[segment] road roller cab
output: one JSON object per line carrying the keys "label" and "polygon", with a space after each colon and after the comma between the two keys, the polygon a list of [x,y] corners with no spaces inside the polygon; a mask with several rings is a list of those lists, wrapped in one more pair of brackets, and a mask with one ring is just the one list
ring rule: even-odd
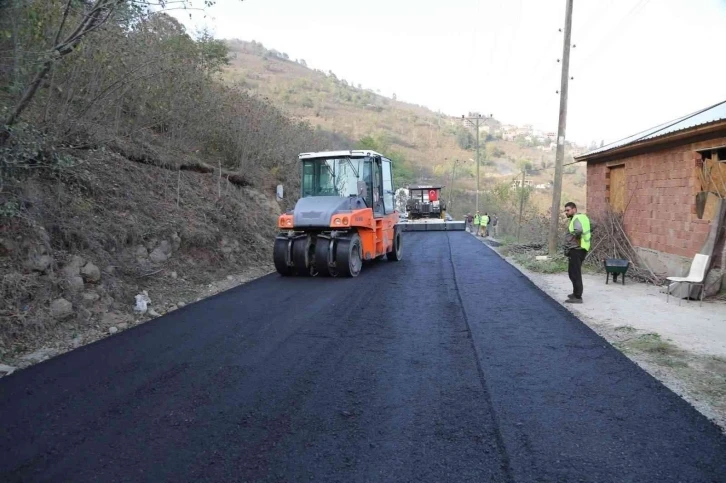
{"label": "road roller cab", "polygon": [[395,209],[391,160],[377,152],[365,150],[300,153],[301,173],[301,196],[293,210],[281,215],[277,225],[281,231],[276,238],[273,253],[275,267],[281,275],[324,276],[358,276],[364,262],[385,257],[394,261],[401,260],[401,231],[398,225],[399,214]]}

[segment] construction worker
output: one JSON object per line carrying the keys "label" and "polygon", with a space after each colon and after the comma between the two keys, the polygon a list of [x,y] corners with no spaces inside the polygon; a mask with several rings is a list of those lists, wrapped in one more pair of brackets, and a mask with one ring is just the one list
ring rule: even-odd
{"label": "construction worker", "polygon": [[483,228],[483,235],[481,236],[485,237],[489,236],[488,227],[488,226],[490,219],[488,213],[485,213],[482,218],[481,224]]}
{"label": "construction worker", "polygon": [[495,212],[491,217],[490,223],[493,228],[495,237],[499,238],[498,218]]}
{"label": "construction worker", "polygon": [[473,231],[473,215],[469,212],[466,217],[466,228],[471,234]]}
{"label": "construction worker", "polygon": [[583,298],[582,265],[591,246],[591,233],[594,225],[585,214],[578,213],[576,204],[572,202],[565,203],[565,214],[570,220],[565,239],[565,254],[568,258],[568,274],[573,286],[573,293],[569,294],[565,303],[570,303],[579,304],[583,303]]}
{"label": "construction worker", "polygon": [[477,211],[473,219],[473,223],[475,228],[475,236],[479,236],[480,227],[481,221],[481,216],[479,212],[480,211]]}

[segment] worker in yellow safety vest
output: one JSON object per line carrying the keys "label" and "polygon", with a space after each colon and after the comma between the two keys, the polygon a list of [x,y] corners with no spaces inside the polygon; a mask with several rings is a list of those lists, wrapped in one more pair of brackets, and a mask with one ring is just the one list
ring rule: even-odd
{"label": "worker in yellow safety vest", "polygon": [[573,286],[573,293],[569,294],[565,303],[574,303],[581,304],[583,301],[582,296],[583,292],[582,271],[582,265],[591,247],[591,236],[594,225],[586,215],[578,212],[577,207],[572,201],[565,204],[565,214],[570,220],[565,239],[565,254],[568,258],[568,274]]}
{"label": "worker in yellow safety vest", "polygon": [[482,217],[481,225],[483,228],[483,236],[485,237],[489,235],[488,231],[488,227],[490,219],[488,213],[485,213]]}
{"label": "worker in yellow safety vest", "polygon": [[479,211],[477,211],[474,217],[473,222],[475,229],[475,236],[478,236],[479,234],[481,222],[482,220]]}

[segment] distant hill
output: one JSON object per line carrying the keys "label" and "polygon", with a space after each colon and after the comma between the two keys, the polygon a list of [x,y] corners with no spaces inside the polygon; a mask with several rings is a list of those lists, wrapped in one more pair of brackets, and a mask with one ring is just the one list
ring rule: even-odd
{"label": "distant hill", "polygon": [[[291,116],[305,120],[314,126],[358,141],[357,147],[367,147],[379,150],[395,159],[397,185],[423,182],[451,184],[454,160],[460,160],[454,179],[457,188],[465,193],[475,189],[475,171],[474,130],[464,126],[461,119],[435,112],[425,107],[403,102],[381,95],[350,80],[338,78],[334,73],[308,68],[304,59],[291,59],[284,53],[267,48],[256,41],[227,40],[231,62],[222,74],[225,82],[268,99]],[[535,169],[554,165],[554,152],[540,150],[521,139],[508,141],[481,131],[481,141],[487,145],[481,150],[481,188],[519,178],[522,165],[528,162]],[[570,167],[564,181],[565,196],[583,204],[585,198],[584,168]],[[530,173],[534,184],[544,185],[552,179],[554,169]],[[533,197],[542,208],[548,207],[551,194],[544,188]],[[496,119],[487,119],[486,124],[493,133],[502,126]]]}

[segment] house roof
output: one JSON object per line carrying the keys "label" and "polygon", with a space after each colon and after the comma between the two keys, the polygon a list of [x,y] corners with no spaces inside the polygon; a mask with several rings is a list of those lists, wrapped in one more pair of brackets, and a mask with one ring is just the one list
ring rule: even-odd
{"label": "house roof", "polygon": [[641,143],[666,136],[674,133],[717,122],[726,120],[726,100],[716,104],[679,118],[662,124],[614,142],[599,148],[575,157],[578,160],[584,160],[592,156],[601,154],[618,149]]}

